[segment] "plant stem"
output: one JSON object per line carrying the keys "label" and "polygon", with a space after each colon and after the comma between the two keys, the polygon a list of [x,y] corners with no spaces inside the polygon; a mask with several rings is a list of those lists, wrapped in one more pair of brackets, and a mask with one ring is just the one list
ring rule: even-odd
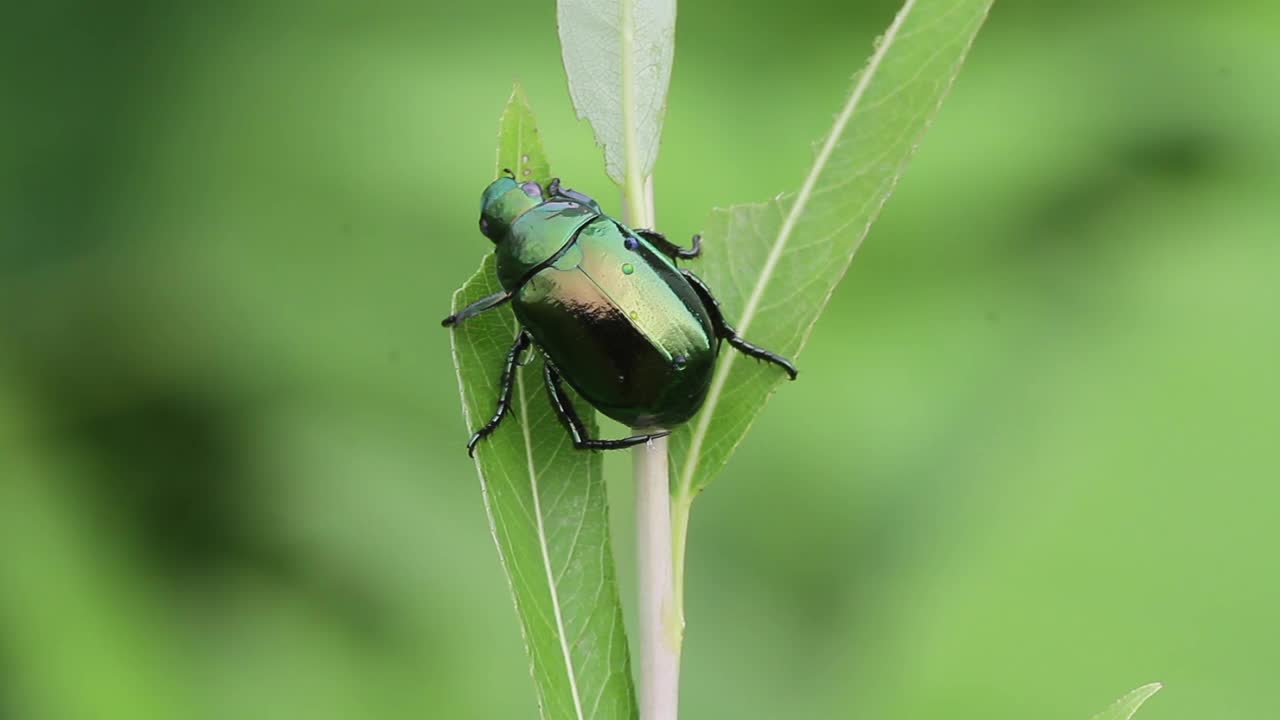
{"label": "plant stem", "polygon": [[683,631],[674,585],[667,442],[665,437],[635,448],[633,457],[636,488],[638,596],[638,619],[640,662],[638,688],[641,720],[675,720],[677,716],[680,651]]}
{"label": "plant stem", "polygon": [[[677,720],[679,665],[683,631],[683,618],[674,586],[675,578],[667,437],[635,447],[633,451],[633,471],[636,495],[637,570],[637,632],[639,643],[639,669],[637,681],[641,720]],[[654,227],[653,176],[641,180],[629,171],[624,193],[625,217],[631,227]],[[653,430],[637,428],[633,431],[638,434]]]}

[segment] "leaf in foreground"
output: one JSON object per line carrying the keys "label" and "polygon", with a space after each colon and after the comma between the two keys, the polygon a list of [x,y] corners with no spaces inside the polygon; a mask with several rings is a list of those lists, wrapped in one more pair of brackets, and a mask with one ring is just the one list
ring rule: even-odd
{"label": "leaf in foreground", "polygon": [[[952,84],[991,4],[991,0],[907,0],[855,81],[852,89],[800,190],[763,203],[713,211],[704,232],[704,259],[690,265],[717,294],[729,319],[746,339],[787,356],[798,356],[827,301],[902,173]],[[676,504],[677,554],[689,503],[725,464],[772,392],[786,377],[775,367],[754,361],[735,352],[723,353],[702,412],[672,436],[673,492]]]}
{"label": "leaf in foreground", "polygon": [[[636,714],[628,651],[610,544],[606,495],[599,453],[576,452],[551,408],[542,385],[542,360],[532,348],[517,376],[512,409],[500,429],[478,445],[476,456],[486,510],[502,562],[512,590],[537,689],[542,719],[633,718]],[[518,329],[510,308],[505,306],[472,318],[453,329],[453,349],[468,432],[478,427],[491,416],[497,403],[500,373]],[[515,90],[500,123],[498,168],[511,168],[521,180],[531,178],[545,184],[550,174],[532,116],[520,88]],[[491,254],[484,259],[478,272],[453,297],[453,310],[499,290]],[[594,433],[594,412],[583,416]],[[466,437],[459,433],[459,453]]]}
{"label": "leaf in foreground", "polygon": [[[557,23],[571,96],[579,117],[589,120],[597,140],[604,147],[607,172],[616,183],[638,185],[651,174],[657,156],[674,53],[676,0],[558,0]],[[634,178],[623,177],[630,171]]]}
{"label": "leaf in foreground", "polygon": [[1130,720],[1141,706],[1163,686],[1159,683],[1152,683],[1136,689],[1122,697],[1105,710],[1092,718],[1092,720]]}

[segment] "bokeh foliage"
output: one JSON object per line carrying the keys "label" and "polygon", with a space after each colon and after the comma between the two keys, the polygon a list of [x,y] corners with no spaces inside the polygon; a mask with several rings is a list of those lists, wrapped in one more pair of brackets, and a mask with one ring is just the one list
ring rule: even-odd
{"label": "bokeh foliage", "polygon": [[[445,332],[435,324],[488,245],[475,229],[478,192],[492,175],[493,125],[515,75],[525,83],[560,174],[601,197],[609,190],[589,128],[572,120],[549,3],[510,7],[423,4],[63,2],[17,7],[0,30],[5,92],[0,307],[0,718],[530,718],[528,670],[467,455]],[[1138,718],[1273,717],[1280,700],[1265,690],[1280,656],[1271,609],[1280,604],[1280,582],[1267,568],[1275,544],[1278,309],[1280,114],[1276,5],[1258,0],[1211,8],[1188,0],[1060,3],[999,2],[934,129],[805,350],[802,381],[784,386],[715,485],[700,498],[690,537],[683,704],[690,717],[1082,718],[1125,689],[1159,678],[1167,688]],[[739,3],[684,3],[657,187],[660,228],[678,238],[696,231],[709,209],[795,187],[855,68],[897,3]],[[622,481],[610,502],[625,519],[630,492]],[[625,459],[605,459],[612,478],[625,478]],[[624,521],[618,551],[624,571],[629,558]]]}

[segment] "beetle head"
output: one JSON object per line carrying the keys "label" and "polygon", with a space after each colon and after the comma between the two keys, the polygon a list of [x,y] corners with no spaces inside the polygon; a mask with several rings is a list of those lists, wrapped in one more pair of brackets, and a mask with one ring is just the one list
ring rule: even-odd
{"label": "beetle head", "polygon": [[543,202],[543,190],[537,183],[532,181],[521,184],[511,177],[501,177],[490,184],[482,195],[480,225],[481,232],[492,241],[497,243],[505,236],[512,222],[526,211]]}

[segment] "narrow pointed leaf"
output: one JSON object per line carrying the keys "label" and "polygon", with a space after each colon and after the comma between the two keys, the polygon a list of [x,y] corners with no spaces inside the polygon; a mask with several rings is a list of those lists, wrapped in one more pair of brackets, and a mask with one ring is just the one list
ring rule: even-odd
{"label": "narrow pointed leaf", "polygon": [[604,149],[607,172],[616,183],[623,184],[628,170],[634,174],[632,181],[640,181],[652,174],[664,117],[674,51],[676,0],[558,0],[557,17],[563,60],[576,113],[590,122],[598,142]]}
{"label": "narrow pointed leaf", "polygon": [[522,87],[516,84],[500,119],[495,176],[506,169],[512,170],[521,182],[533,180],[545,186],[551,178],[549,163],[545,156],[535,119]]}
{"label": "narrow pointed leaf", "polygon": [[1094,716],[1091,720],[1130,720],[1141,706],[1163,686],[1159,683],[1152,683],[1135,689],[1119,699],[1104,711]]}
{"label": "narrow pointed leaf", "polygon": [[[542,719],[628,719],[636,716],[628,653],[609,537],[606,497],[600,454],[575,451],[549,404],[542,384],[542,361],[533,347],[526,354],[527,364],[518,370],[511,411],[498,430],[479,444],[476,456],[485,506],[503,567],[508,576],[530,661]],[[468,431],[476,429],[493,414],[498,399],[499,377],[518,329],[509,307],[504,306],[473,317],[453,329],[453,350]],[[547,182],[549,171],[530,109],[518,87],[501,118],[498,167],[512,169],[518,177]],[[492,253],[484,259],[478,272],[453,297],[453,311],[499,290]],[[583,418],[594,432],[594,415]]]}
{"label": "narrow pointed leaf", "polygon": [[[746,339],[792,358],[800,353],[816,320],[902,173],[957,75],[968,50],[991,5],[991,0],[907,0],[861,71],[827,138],[819,145],[815,160],[799,191],[768,202],[713,211],[704,232],[704,259],[690,265],[718,295],[728,319]],[[772,392],[787,376],[777,368],[726,350],[721,359],[702,413],[672,436],[673,494],[687,503],[723,467]]]}

